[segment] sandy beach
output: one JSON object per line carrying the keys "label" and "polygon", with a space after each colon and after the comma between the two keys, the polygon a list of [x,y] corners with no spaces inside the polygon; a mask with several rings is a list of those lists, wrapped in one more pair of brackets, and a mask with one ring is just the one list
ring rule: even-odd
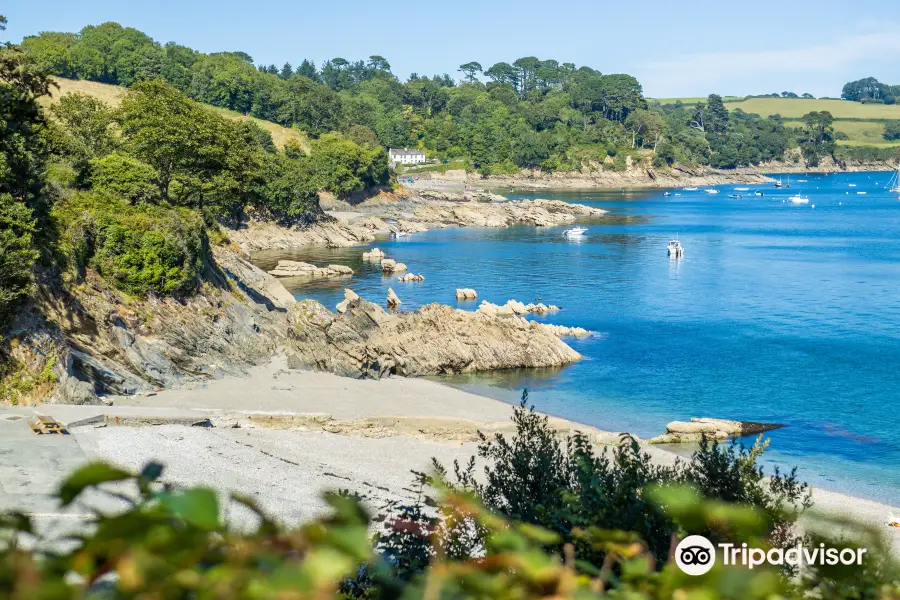
{"label": "sandy beach", "polygon": [[[446,464],[466,459],[476,452],[477,432],[511,431],[511,405],[427,380],[390,377],[379,380],[348,379],[325,373],[287,370],[280,358],[241,377],[228,377],[189,389],[167,390],[154,395],[110,398],[111,406],[49,406],[0,408],[0,430],[16,435],[0,435],[0,452],[10,459],[0,469],[0,508],[21,508],[55,522],[64,516],[49,497],[58,483],[74,466],[97,457],[136,470],[151,459],[166,464],[165,481],[184,485],[201,485],[253,495],[262,506],[287,523],[295,523],[314,515],[324,508],[320,495],[326,490],[351,489],[363,494],[373,508],[411,497],[412,470],[430,471],[432,456]],[[900,530],[885,526],[889,506],[816,488],[814,510],[824,515],[853,519],[884,533],[894,552],[900,551]],[[22,416],[47,414],[69,424],[71,436],[32,436]],[[562,433],[578,430],[588,434],[600,452],[618,439],[618,435],[553,417],[550,424]],[[655,460],[669,464],[677,458],[673,453],[641,442]],[[26,443],[30,451],[12,453],[2,446]],[[208,420],[206,427],[190,426]]]}

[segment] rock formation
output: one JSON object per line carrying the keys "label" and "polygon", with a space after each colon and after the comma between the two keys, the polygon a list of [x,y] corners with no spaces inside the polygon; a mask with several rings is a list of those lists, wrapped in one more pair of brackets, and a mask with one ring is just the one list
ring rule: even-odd
{"label": "rock formation", "polygon": [[578,217],[589,218],[603,215],[606,211],[578,204],[573,204],[556,200],[537,199],[529,200],[465,205],[451,204],[425,204],[417,206],[414,211],[415,217],[419,220],[460,226],[505,227],[516,224],[532,225],[538,227],[562,225],[574,222]]}
{"label": "rock formation", "polygon": [[667,433],[651,439],[649,443],[678,443],[699,442],[703,436],[709,439],[723,440],[733,436],[741,436],[757,434],[784,427],[780,424],[764,423],[708,418],[692,418],[690,422],[673,421],[667,425]]}
{"label": "rock formation", "polygon": [[345,276],[352,275],[353,272],[351,268],[341,265],[329,265],[326,267],[319,267],[310,263],[287,260],[279,260],[275,268],[269,271],[269,274],[276,277],[322,277]]}
{"label": "rock formation", "polygon": [[399,307],[402,302],[396,294],[392,288],[389,288],[386,300],[387,307],[390,309],[395,309]]}
{"label": "rock formation", "polygon": [[398,262],[392,259],[384,259],[380,262],[383,273],[389,274],[406,271],[408,267],[404,263]]}
{"label": "rock formation", "polygon": [[345,299],[336,305],[336,309],[338,313],[344,313],[346,310],[350,302],[359,298],[359,297],[356,293],[349,289],[345,289]]}
{"label": "rock formation", "polygon": [[380,377],[387,374],[418,376],[513,368],[558,366],[580,359],[580,355],[569,347],[542,325],[522,319],[506,319],[434,304],[423,307],[419,311],[390,314],[377,305],[359,298],[348,301],[343,314],[333,314],[317,302],[308,299],[293,305],[289,313],[289,339],[286,345],[292,367],[311,367],[355,377]]}
{"label": "rock formation", "polygon": [[378,248],[373,248],[369,251],[367,251],[362,254],[362,259],[365,260],[375,262],[379,262],[385,258],[385,253]]}
{"label": "rock formation", "polygon": [[456,296],[457,300],[470,300],[477,299],[477,293],[474,289],[466,288],[456,289]]}
{"label": "rock formation", "polygon": [[397,281],[404,282],[417,282],[424,281],[425,277],[420,274],[407,273],[407,274],[399,277]]}
{"label": "rock formation", "polygon": [[546,305],[542,303],[536,304],[531,303],[527,304],[514,300],[510,300],[504,305],[500,306],[486,301],[482,301],[477,310],[483,313],[504,316],[529,314],[529,313],[542,315],[560,310],[559,306],[551,305]]}

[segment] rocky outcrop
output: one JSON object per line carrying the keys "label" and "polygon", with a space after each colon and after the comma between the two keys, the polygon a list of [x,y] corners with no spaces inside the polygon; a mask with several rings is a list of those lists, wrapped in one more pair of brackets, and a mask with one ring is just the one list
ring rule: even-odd
{"label": "rocky outcrop", "polygon": [[275,268],[269,271],[269,274],[275,277],[325,277],[348,276],[353,274],[353,270],[343,265],[338,265],[332,264],[325,267],[319,267],[310,263],[287,260],[279,260]]}
{"label": "rocky outcrop", "polygon": [[250,221],[241,224],[239,228],[225,230],[230,240],[238,245],[242,251],[249,253],[265,250],[287,249],[310,245],[322,245],[330,247],[347,247],[372,241],[374,237],[373,233],[364,227],[348,224],[335,220],[302,227],[284,228],[274,223]]}
{"label": "rocky outcrop", "polygon": [[733,436],[753,435],[776,429],[783,428],[781,424],[764,423],[708,418],[692,418],[690,422],[675,421],[668,424],[666,433],[651,439],[649,443],[695,443],[700,441],[704,436],[708,439],[723,440]]}
{"label": "rocky outcrop", "polygon": [[286,308],[295,302],[293,295],[274,277],[261,269],[239,254],[227,249],[216,247],[213,251],[214,259],[223,272],[246,294],[262,304],[269,302],[273,307]]}
{"label": "rocky outcrop", "polygon": [[389,309],[396,309],[403,303],[391,287],[389,288],[387,293],[386,304]]}
{"label": "rocky outcrop", "polygon": [[370,250],[362,253],[362,259],[366,261],[377,262],[382,261],[385,257],[385,253],[378,248],[373,248]]}
{"label": "rocky outcrop", "polygon": [[383,273],[387,274],[391,274],[399,272],[404,272],[409,268],[404,263],[398,262],[392,259],[383,259],[381,262],[381,266]]}
{"label": "rocky outcrop", "polygon": [[572,327],[550,324],[541,324],[542,327],[551,332],[558,337],[585,337],[591,335],[590,331],[580,327]]}
{"label": "rocky outcrop", "polygon": [[456,290],[456,300],[473,300],[478,298],[477,293],[474,289],[468,288],[460,288]]}
{"label": "rocky outcrop", "polygon": [[439,204],[424,204],[414,208],[414,215],[419,220],[462,226],[497,227],[506,227],[516,224],[521,224],[539,227],[562,225],[572,223],[578,218],[588,218],[602,216],[606,211],[583,205],[569,203],[557,200],[536,199],[529,200],[467,205]]}
{"label": "rocky outcrop", "polygon": [[425,280],[424,276],[420,274],[407,273],[407,274],[399,277],[397,281],[404,282],[420,282]]}
{"label": "rocky outcrop", "polygon": [[289,364],[295,367],[310,367],[355,377],[380,377],[388,374],[419,376],[513,368],[558,366],[580,359],[580,355],[540,324],[517,318],[507,319],[461,310],[438,304],[428,305],[417,311],[391,314],[374,304],[358,298],[347,302],[344,314],[333,314],[318,302],[307,300],[294,304],[289,313]]}
{"label": "rocky outcrop", "polygon": [[338,313],[342,313],[346,312],[348,306],[351,301],[359,299],[359,297],[356,293],[349,289],[345,289],[345,295],[344,300],[336,305],[336,310]]}
{"label": "rocky outcrop", "polygon": [[546,305],[542,303],[535,304],[531,303],[527,304],[511,299],[504,305],[500,306],[483,300],[477,311],[487,314],[505,316],[514,315],[537,314],[542,315],[561,310],[558,306],[552,305]]}

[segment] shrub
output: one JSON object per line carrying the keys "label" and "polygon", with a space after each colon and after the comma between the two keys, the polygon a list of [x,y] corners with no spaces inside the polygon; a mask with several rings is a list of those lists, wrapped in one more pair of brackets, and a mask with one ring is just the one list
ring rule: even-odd
{"label": "shrub", "polygon": [[153,167],[130,156],[118,153],[112,153],[102,158],[90,160],[90,181],[92,186],[96,191],[110,194],[126,200],[131,203],[155,201],[160,196],[156,182],[158,174]]}
{"label": "shrub", "polygon": [[149,205],[133,206],[119,199],[85,191],[59,203],[54,208],[53,214],[62,233],[61,247],[64,258],[68,258],[82,272],[90,266],[121,290],[140,296],[151,294],[190,294],[196,290],[204,262],[207,257],[209,244],[201,215],[188,209]]}
{"label": "shrub", "polygon": [[885,129],[884,127],[883,137],[885,140],[892,141],[900,139],[900,121],[896,120],[892,120],[885,123]]}
{"label": "shrub", "polygon": [[35,220],[30,209],[23,203],[14,201],[10,194],[0,194],[0,326],[10,316],[13,308],[28,294],[32,279],[32,268],[38,255],[32,245],[32,236],[35,230]]}

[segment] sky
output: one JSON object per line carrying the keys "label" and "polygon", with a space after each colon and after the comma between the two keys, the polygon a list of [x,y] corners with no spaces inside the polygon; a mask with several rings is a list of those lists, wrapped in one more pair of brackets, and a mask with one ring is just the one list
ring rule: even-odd
{"label": "sky", "polygon": [[886,83],[900,84],[900,17],[895,0],[757,0],[753,3],[703,0],[618,2],[577,0],[554,2],[531,0],[455,0],[451,2],[366,2],[359,0],[249,2],[234,0],[78,0],[3,0],[0,10],[10,21],[3,39],[15,42],[41,31],[79,31],[84,25],[113,21],[141,30],[160,42],[174,41],[204,52],[240,50],[250,54],[257,64],[296,65],[306,57],[317,63],[338,56],[354,61],[377,53],[388,59],[396,75],[448,73],[459,78],[458,65],[475,60],[487,68],[494,63],[529,56],[589,66],[604,73],[630,73],[639,79],[648,97],[704,96],[710,93],[738,96],[786,91],[838,97],[845,82],[871,75]]}

